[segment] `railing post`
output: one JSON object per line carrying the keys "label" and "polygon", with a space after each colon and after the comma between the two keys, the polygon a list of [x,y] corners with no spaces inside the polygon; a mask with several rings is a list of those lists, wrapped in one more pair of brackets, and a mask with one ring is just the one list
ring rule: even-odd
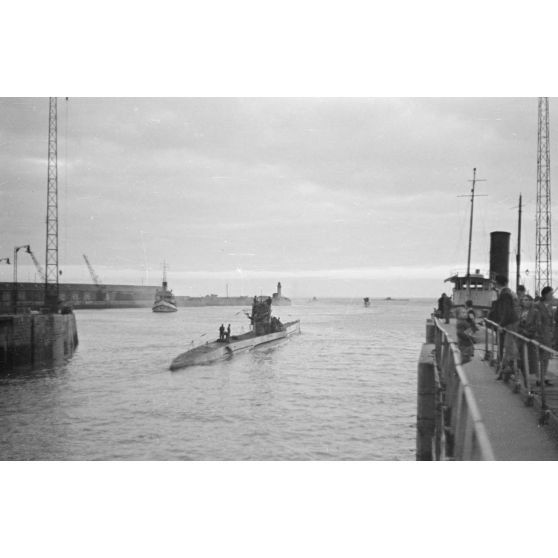
{"label": "railing post", "polygon": [[454,428],[454,450],[453,455],[454,459],[463,460],[464,441],[467,424],[468,415],[465,403],[465,398],[461,382],[459,382],[457,386],[454,407],[454,412],[452,417]]}
{"label": "railing post", "polygon": [[527,392],[526,406],[533,406],[533,397],[531,388],[530,377],[530,363],[529,361],[531,356],[530,341],[524,341],[523,346],[523,371],[525,383],[525,387]]}
{"label": "railing post", "polygon": [[492,324],[491,325],[491,339],[492,343],[491,358],[490,365],[493,366],[497,364],[498,362],[497,356],[496,341],[496,330]]}
{"label": "railing post", "polygon": [[486,361],[490,361],[489,347],[489,343],[488,338],[489,338],[488,329],[488,325],[485,320],[485,351],[484,360]]}
{"label": "railing post", "polygon": [[465,427],[464,430],[463,437],[462,460],[472,460],[473,446],[474,428],[473,419],[471,415],[470,411],[466,405]]}
{"label": "railing post", "polygon": [[[504,327],[499,326],[499,339],[500,347],[499,345],[500,366],[500,370],[504,370],[506,363],[504,360],[506,338],[509,334]],[[506,374],[503,378],[507,384],[510,374]]]}
{"label": "railing post", "polygon": [[[546,403],[546,387],[545,383],[546,379],[546,371],[547,365],[541,364],[541,347],[539,343],[537,343],[537,358],[539,374],[539,378],[541,393],[541,415],[539,421],[539,425],[543,425],[547,424],[548,420],[548,409]],[[547,357],[545,354],[544,359],[547,363]]]}

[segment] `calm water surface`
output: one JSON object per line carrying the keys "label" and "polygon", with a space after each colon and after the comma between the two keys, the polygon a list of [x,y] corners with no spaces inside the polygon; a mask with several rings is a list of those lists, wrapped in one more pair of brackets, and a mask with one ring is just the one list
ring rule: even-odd
{"label": "calm water surface", "polygon": [[432,301],[373,301],[369,309],[356,300],[301,303],[273,310],[284,321],[300,318],[302,334],[272,347],[262,348],[221,363],[169,372],[170,360],[190,346],[218,336],[219,323],[232,324],[233,335],[248,327],[240,308],[182,308],[175,314],[154,314],[148,309],[76,311],[80,344],[73,358],[62,367],[0,376],[0,459],[79,460],[391,460],[414,459],[416,399],[416,367],[426,318],[432,306]]}

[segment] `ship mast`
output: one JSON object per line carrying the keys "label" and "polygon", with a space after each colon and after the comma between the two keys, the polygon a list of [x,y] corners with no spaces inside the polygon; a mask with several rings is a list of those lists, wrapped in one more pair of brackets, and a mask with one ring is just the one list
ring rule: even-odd
{"label": "ship mast", "polygon": [[516,291],[519,286],[520,282],[520,275],[521,253],[521,236],[522,214],[522,196],[520,193],[519,199],[518,222],[518,239],[517,243],[516,266]]}
{"label": "ship mast", "polygon": [[167,267],[166,261],[164,261],[163,264],[163,273],[162,284],[165,289],[167,286],[167,277],[166,273]]}
{"label": "ship mast", "polygon": [[471,206],[470,213],[470,221],[469,234],[468,247],[467,270],[466,274],[467,290],[467,295],[470,299],[470,269],[471,257],[472,237],[473,223],[474,207],[475,189],[476,183],[481,181],[485,181],[485,179],[478,179],[476,176],[476,168],[473,168],[473,174],[472,185],[470,197],[470,202]]}

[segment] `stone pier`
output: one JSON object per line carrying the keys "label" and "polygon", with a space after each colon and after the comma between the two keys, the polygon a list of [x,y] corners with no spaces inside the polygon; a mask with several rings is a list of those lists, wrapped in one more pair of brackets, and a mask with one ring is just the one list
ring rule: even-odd
{"label": "stone pier", "polygon": [[73,355],[74,351],[78,344],[77,326],[74,314],[13,314],[9,315],[0,315],[0,372],[6,372],[18,367],[32,367],[62,362]]}

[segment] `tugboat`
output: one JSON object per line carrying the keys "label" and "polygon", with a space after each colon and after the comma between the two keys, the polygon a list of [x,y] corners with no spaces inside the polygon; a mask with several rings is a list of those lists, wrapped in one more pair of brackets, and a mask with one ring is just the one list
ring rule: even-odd
{"label": "tugboat", "polygon": [[363,298],[364,305],[365,307],[369,307],[370,305],[370,298],[368,297],[364,297],[366,298]]}
{"label": "tugboat", "polygon": [[298,320],[282,324],[279,319],[271,316],[272,298],[260,296],[253,299],[252,314],[246,316],[250,319],[252,331],[244,334],[223,339],[219,339],[191,349],[177,356],[170,364],[170,370],[176,370],[190,366],[208,364],[231,357],[238,352],[248,351],[258,346],[278,340],[283,339],[300,332],[300,321]]}
{"label": "tugboat", "polygon": [[156,290],[155,301],[152,308],[152,312],[162,313],[177,312],[177,307],[176,300],[171,290],[167,288],[166,265],[164,262],[163,267],[163,271],[162,288]]}

